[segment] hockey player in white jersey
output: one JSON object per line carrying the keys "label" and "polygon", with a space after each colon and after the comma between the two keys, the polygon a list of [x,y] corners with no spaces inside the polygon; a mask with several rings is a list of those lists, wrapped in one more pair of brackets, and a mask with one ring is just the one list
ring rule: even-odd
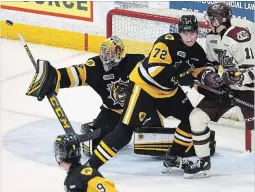
{"label": "hockey player in white jersey", "polygon": [[[190,114],[190,121],[194,146],[198,160],[185,167],[184,172],[184,178],[189,178],[206,177],[210,176],[211,163],[210,161],[209,138],[210,130],[207,125],[210,120],[217,122],[221,116],[227,111],[234,106],[239,106],[244,116],[246,127],[251,130],[254,129],[254,62],[255,51],[252,47],[251,34],[247,29],[231,25],[232,9],[226,4],[221,2],[209,6],[207,10],[207,18],[211,26],[211,30],[206,39],[206,49],[207,57],[210,63],[205,70],[200,73],[200,79],[201,87],[198,86],[198,91],[206,96]],[[223,92],[224,89],[224,94],[217,95],[213,94],[209,89]],[[235,102],[234,97],[249,104],[249,106]],[[210,88],[205,90],[206,86]]]}

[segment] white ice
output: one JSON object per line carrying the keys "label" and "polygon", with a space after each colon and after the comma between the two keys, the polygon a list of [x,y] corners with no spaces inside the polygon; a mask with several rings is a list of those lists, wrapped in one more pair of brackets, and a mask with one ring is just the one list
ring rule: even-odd
{"label": "white ice", "polygon": [[[51,141],[47,138],[54,137],[63,130],[56,128],[58,125],[55,115],[47,101],[39,102],[34,98],[25,96],[27,89],[34,74],[34,69],[23,47],[19,41],[1,39],[1,53],[0,57],[1,67],[1,94],[2,98],[1,107],[2,119],[1,130],[1,180],[1,191],[6,192],[56,192],[64,191],[63,182],[66,175],[58,166],[50,163],[43,163],[39,161],[32,160],[31,153],[38,151],[49,151],[44,154],[40,154],[40,158],[47,158],[52,151],[52,147],[48,145]],[[101,169],[104,176],[114,181],[119,191],[124,192],[176,191],[203,192],[214,192],[218,191],[231,192],[250,192],[254,191],[254,165],[253,160],[254,154],[235,152],[243,149],[244,131],[237,129],[219,129],[216,133],[219,146],[218,150],[221,154],[212,158],[214,173],[210,178],[194,180],[186,180],[182,178],[181,174],[163,175],[157,170],[155,166],[160,167],[161,161],[147,157],[131,155],[127,153],[121,152],[110,163]],[[97,116],[101,102],[99,97],[90,87],[82,87],[63,90],[60,90],[59,99],[67,115],[72,122],[78,124],[90,121]],[[38,58],[48,60],[57,68],[69,65],[82,63],[95,54],[76,51],[33,44],[29,44],[29,47],[36,59]],[[8,143],[10,138],[14,138],[11,146],[17,146],[20,151],[10,150]],[[48,122],[49,127],[44,130],[38,125],[42,122]],[[43,143],[39,147],[30,141],[35,141],[39,134],[41,140],[36,143]],[[228,147],[235,151],[229,151],[224,148]],[[14,133],[23,134],[15,137]],[[19,145],[28,147],[20,149]],[[29,138],[32,140],[27,140],[23,138]],[[26,157],[26,153],[31,155]]]}

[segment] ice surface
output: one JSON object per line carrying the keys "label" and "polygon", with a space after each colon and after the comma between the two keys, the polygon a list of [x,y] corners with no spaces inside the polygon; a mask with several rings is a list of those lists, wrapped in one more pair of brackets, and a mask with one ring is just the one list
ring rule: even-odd
{"label": "ice surface", "polygon": [[[15,192],[19,191],[24,192],[53,192],[64,191],[63,184],[66,173],[56,166],[52,153],[52,144],[57,134],[64,133],[57,121],[55,115],[47,101],[39,102],[34,98],[25,96],[28,87],[34,73],[33,67],[28,58],[24,49],[19,41],[14,41],[1,39],[1,54],[0,59],[2,71],[1,76],[2,97],[1,156],[2,163],[1,167],[2,175],[2,182],[1,187],[3,192]],[[239,153],[240,145],[238,141],[244,138],[241,131],[233,128],[230,132],[236,132],[233,136],[237,143],[231,143],[231,149],[237,149],[236,151],[224,149],[230,141],[224,132],[215,132],[219,135],[216,140],[220,144],[217,150],[220,154],[212,158],[213,168],[212,170],[213,174],[210,178],[194,180],[186,180],[182,178],[180,171],[173,174],[163,175],[159,172],[163,161],[151,157],[132,154],[132,145],[127,146],[113,159],[101,169],[102,173],[110,179],[114,180],[118,189],[123,192],[175,191],[208,192],[222,191],[227,192],[249,192],[254,191],[254,153]],[[74,126],[78,130],[81,123],[88,122],[95,118],[99,111],[101,100],[91,88],[86,87],[60,90],[59,99],[63,107]],[[61,67],[84,62],[89,57],[93,56],[94,54],[32,44],[28,44],[35,58],[45,59],[51,61],[54,66]]]}

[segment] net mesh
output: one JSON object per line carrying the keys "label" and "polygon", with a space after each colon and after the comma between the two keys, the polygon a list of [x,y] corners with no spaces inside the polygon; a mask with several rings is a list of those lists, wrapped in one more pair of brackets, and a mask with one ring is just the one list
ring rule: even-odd
{"label": "net mesh", "polygon": [[[132,11],[136,12],[137,15],[128,16],[118,15],[112,15],[112,21],[111,25],[112,29],[112,34],[109,35],[115,35],[123,39],[126,49],[126,53],[142,53],[146,55],[149,53],[153,43],[159,37],[164,34],[169,33],[174,33],[178,32],[178,20],[181,16],[181,14],[174,17],[170,16],[171,14],[171,10],[159,9],[146,9],[143,8],[139,9],[129,9]],[[204,43],[206,35],[210,29],[203,27],[199,27],[199,37],[198,41],[204,48]],[[159,17],[169,17],[164,21],[159,21]],[[140,14],[144,15],[144,18],[136,18],[136,16],[142,15]],[[199,19],[201,23],[203,20],[200,14]],[[149,14],[151,15],[146,17],[145,13]]]}

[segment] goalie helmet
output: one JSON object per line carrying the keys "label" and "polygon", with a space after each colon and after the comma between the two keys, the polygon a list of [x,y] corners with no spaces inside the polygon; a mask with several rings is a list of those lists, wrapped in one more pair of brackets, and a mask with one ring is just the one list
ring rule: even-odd
{"label": "goalie helmet", "polygon": [[195,15],[183,15],[179,21],[178,26],[178,31],[179,33],[184,32],[197,32],[198,34],[198,23],[197,19]]}
{"label": "goalie helmet", "polygon": [[115,65],[116,67],[123,57],[125,57],[124,45],[121,39],[116,36],[113,36],[106,39],[101,46],[100,51],[100,58],[103,64],[104,69],[106,72],[111,70]]}
{"label": "goalie helmet", "polygon": [[212,23],[216,21],[218,22],[218,25],[222,25],[220,24],[226,25],[230,24],[230,21],[232,16],[232,12],[231,7],[227,4],[223,2],[218,2],[220,3],[216,3],[209,6],[208,7],[206,14],[206,20],[210,22],[211,26],[216,27],[218,26],[213,26]]}
{"label": "goalie helmet", "polygon": [[63,161],[65,161],[64,162],[76,164],[80,162],[81,155],[80,152],[80,144],[79,140],[76,135],[72,134],[67,134],[63,135],[59,135],[56,139],[54,143],[54,151],[56,160],[60,166]]}

